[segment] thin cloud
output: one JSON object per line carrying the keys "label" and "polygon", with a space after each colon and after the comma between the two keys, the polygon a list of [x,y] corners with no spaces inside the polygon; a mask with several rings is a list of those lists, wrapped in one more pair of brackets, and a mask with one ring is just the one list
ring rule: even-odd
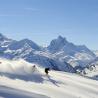
{"label": "thin cloud", "polygon": [[25,10],[32,11],[39,11],[39,9],[33,8],[25,8]]}

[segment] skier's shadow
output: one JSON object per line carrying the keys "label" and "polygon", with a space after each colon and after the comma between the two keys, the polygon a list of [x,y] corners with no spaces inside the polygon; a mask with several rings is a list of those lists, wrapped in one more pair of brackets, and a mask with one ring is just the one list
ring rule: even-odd
{"label": "skier's shadow", "polygon": [[47,78],[48,76],[49,81],[55,85],[55,86],[60,87],[58,84],[60,84],[60,82],[52,79],[48,74]]}

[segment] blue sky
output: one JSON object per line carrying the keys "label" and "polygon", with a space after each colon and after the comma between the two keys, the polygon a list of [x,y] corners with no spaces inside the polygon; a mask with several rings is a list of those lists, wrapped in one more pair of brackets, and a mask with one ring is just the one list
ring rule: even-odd
{"label": "blue sky", "polygon": [[60,35],[67,38],[67,40],[72,42],[76,44],[84,44],[89,47],[89,48],[94,50],[98,50],[98,43],[97,45],[98,39],[98,0],[0,0],[0,32],[5,35],[11,38],[19,40],[24,38],[28,38],[40,45],[45,45],[50,43],[50,41]]}

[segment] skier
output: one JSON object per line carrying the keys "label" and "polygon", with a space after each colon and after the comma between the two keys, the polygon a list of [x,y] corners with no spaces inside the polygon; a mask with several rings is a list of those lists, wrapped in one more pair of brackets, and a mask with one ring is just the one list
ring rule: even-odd
{"label": "skier", "polygon": [[45,68],[45,72],[47,76],[48,75],[50,68]]}
{"label": "skier", "polygon": [[36,68],[36,65],[33,65],[32,67],[32,71],[35,72]]}

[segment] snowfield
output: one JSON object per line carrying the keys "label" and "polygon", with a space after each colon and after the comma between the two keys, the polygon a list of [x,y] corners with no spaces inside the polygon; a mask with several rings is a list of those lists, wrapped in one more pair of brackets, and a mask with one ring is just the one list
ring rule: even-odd
{"label": "snowfield", "polygon": [[0,59],[0,94],[0,98],[98,98],[98,81],[83,77],[75,74],[63,72],[51,70],[48,76],[44,74],[44,69],[39,67],[37,64],[35,69],[32,67],[34,64],[29,63],[23,60],[13,61],[2,59]]}

